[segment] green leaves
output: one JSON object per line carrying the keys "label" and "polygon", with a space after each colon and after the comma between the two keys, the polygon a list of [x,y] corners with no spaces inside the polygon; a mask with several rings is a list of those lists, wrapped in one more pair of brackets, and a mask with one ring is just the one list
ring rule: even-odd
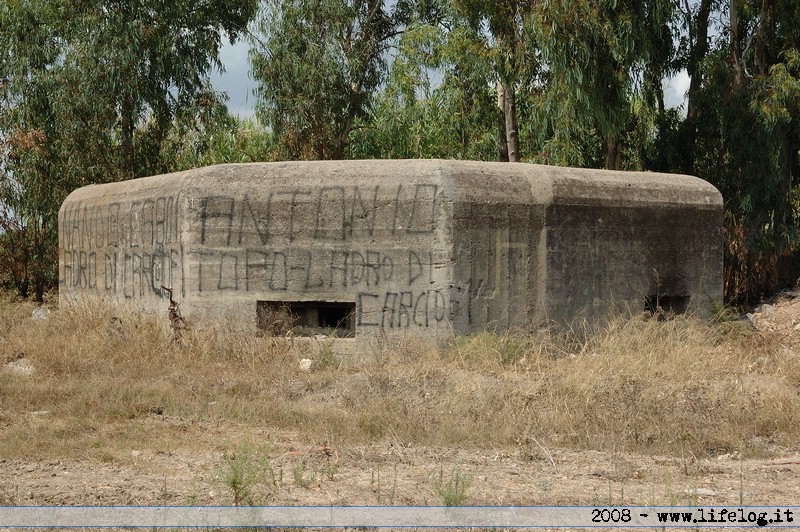
{"label": "green leaves", "polygon": [[272,0],[264,2],[257,21],[257,27],[262,36],[252,39],[251,61],[254,79],[259,81],[257,115],[273,130],[287,157],[309,159],[338,159],[344,157],[350,133],[356,121],[366,116],[373,93],[384,77],[386,52],[397,29],[397,21],[386,11],[383,0],[293,0],[281,1]]}
{"label": "green leaves", "polygon": [[[607,168],[619,168],[620,161],[611,158],[611,151],[616,149],[631,118],[631,105],[636,93],[636,80],[641,78],[651,58],[657,55],[656,51],[673,38],[664,27],[673,15],[672,3],[666,0],[650,0],[646,2],[632,2],[572,0],[546,0],[537,4],[533,12],[537,37],[549,75],[547,106],[551,109],[560,108],[574,109],[567,123],[558,124],[579,134],[589,128],[597,128],[607,144]],[[565,153],[567,159],[581,159],[578,153]],[[571,143],[557,142],[567,148]]]}
{"label": "green leaves", "polygon": [[219,66],[218,53],[223,32],[233,39],[243,32],[255,10],[257,0],[181,0],[170,2],[158,0],[79,0],[71,3],[49,0],[26,2],[14,0],[0,5],[0,79],[6,80],[0,90],[0,174],[5,220],[31,240],[36,253],[20,255],[19,260],[32,261],[29,269],[37,296],[55,279],[56,217],[59,206],[69,192],[81,185],[160,173],[168,168],[170,161],[162,158],[162,147],[176,117],[210,95],[206,84],[211,67]]}
{"label": "green leaves", "polygon": [[775,64],[770,67],[767,75],[756,79],[754,85],[755,97],[751,103],[751,109],[768,129],[775,130],[781,127],[790,127],[793,121],[800,119],[800,52],[793,48],[783,52],[783,62]]}
{"label": "green leaves", "polygon": [[731,27],[725,38],[713,43],[705,60],[699,64],[696,75],[703,77],[695,96],[697,133],[693,161],[697,174],[715,184],[726,198],[727,218],[726,263],[737,265],[737,272],[730,268],[726,286],[727,297],[747,301],[778,289],[779,266],[800,248],[797,229],[800,225],[797,176],[800,169],[800,155],[798,149],[800,134],[800,66],[797,49],[800,38],[800,18],[795,3],[782,1],[732,0],[724,3],[723,10]]}
{"label": "green leaves", "polygon": [[[55,214],[65,194],[83,184],[147,175],[198,165],[279,158],[436,157],[493,160],[508,158],[553,164],[694,173],[719,187],[727,201],[728,264],[746,265],[747,274],[728,276],[728,297],[775,288],[777,256],[798,251],[800,148],[800,16],[795,0],[642,0],[550,0],[493,2],[489,0],[190,0],[78,0],[71,2],[9,0],[0,4],[0,92],[0,199],[7,236],[0,243],[0,251],[19,248],[26,285],[44,286],[54,280]],[[223,33],[234,39],[245,34],[258,8],[258,16],[250,34],[253,76],[258,82],[257,114],[262,124],[233,121],[208,83],[209,69],[220,67],[218,53]],[[665,107],[662,82],[684,68],[691,79],[687,113]]]}

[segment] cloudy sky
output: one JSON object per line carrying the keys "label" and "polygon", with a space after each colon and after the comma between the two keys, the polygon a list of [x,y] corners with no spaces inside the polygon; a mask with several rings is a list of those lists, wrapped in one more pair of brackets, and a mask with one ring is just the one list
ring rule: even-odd
{"label": "cloudy sky", "polygon": [[253,90],[256,84],[251,77],[248,56],[249,45],[241,41],[232,46],[226,39],[220,52],[221,60],[225,67],[225,73],[214,72],[211,76],[212,83],[216,90],[226,93],[228,97],[227,105],[232,114],[237,114],[242,117],[250,117],[254,115],[253,107],[254,101]]}
{"label": "cloudy sky", "polygon": [[[228,107],[230,112],[245,118],[254,116],[253,106],[254,102],[253,90],[256,84],[251,77],[248,56],[249,44],[242,42],[232,45],[226,41],[221,50],[221,59],[226,69],[225,73],[214,72],[211,77],[214,87],[228,95]],[[665,102],[668,107],[675,107],[683,105],[690,80],[684,70],[674,78],[664,83],[665,96]]]}

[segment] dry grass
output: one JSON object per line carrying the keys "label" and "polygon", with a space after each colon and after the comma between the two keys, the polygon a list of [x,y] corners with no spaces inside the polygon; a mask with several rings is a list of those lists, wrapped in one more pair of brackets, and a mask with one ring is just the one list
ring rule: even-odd
{"label": "dry grass", "polygon": [[552,446],[625,452],[654,452],[677,456],[703,456],[742,450],[752,456],[762,452],[762,442],[789,444],[800,438],[800,371],[796,354],[782,346],[779,339],[734,323],[715,324],[689,318],[664,321],[633,319],[615,321],[583,342],[556,335],[509,336],[483,335],[459,339],[450,347],[438,350],[421,343],[409,342],[358,360],[347,358],[332,364],[330,348],[322,343],[310,356],[320,358],[309,373],[300,370],[298,360],[310,355],[288,341],[237,335],[224,323],[209,329],[186,332],[180,344],[173,342],[165,316],[141,316],[99,303],[56,311],[44,322],[30,319],[31,306],[5,297],[0,302],[0,359],[6,362],[23,354],[36,370],[27,377],[0,370],[0,441],[6,457],[96,457],[109,460],[157,439],[192,446],[177,423],[157,430],[139,420],[155,415],[212,423],[235,423],[296,431],[309,441],[344,443],[389,439],[401,444],[484,447],[524,444],[536,455]]}

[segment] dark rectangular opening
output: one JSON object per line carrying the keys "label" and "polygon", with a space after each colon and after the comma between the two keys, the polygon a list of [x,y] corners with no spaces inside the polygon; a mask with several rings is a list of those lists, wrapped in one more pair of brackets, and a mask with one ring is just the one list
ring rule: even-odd
{"label": "dark rectangular opening", "polygon": [[690,295],[650,295],[645,298],[645,311],[651,315],[660,314],[684,314],[688,310],[690,299]]}
{"label": "dark rectangular opening", "polygon": [[353,337],[355,333],[354,317],[355,313],[355,302],[305,301],[257,301],[257,321],[259,329],[273,335],[280,335],[293,334],[297,336],[311,336],[320,335],[340,337]]}

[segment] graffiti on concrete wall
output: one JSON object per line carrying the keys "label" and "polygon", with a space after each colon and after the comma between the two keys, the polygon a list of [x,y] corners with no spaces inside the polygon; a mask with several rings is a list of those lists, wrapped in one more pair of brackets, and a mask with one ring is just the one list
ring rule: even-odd
{"label": "graffiti on concrete wall", "polygon": [[179,196],[169,196],[127,202],[66,204],[59,215],[60,251],[61,267],[59,277],[60,287],[68,291],[87,290],[133,298],[141,298],[153,294],[161,295],[160,285],[173,286],[181,280],[182,255],[179,234]]}
{"label": "graffiti on concrete wall", "polygon": [[173,287],[180,296],[250,294],[258,300],[341,299],[344,294],[356,304],[355,326],[384,328],[435,327],[459,319],[469,323],[489,317],[491,310],[485,303],[494,297],[503,251],[484,253],[485,272],[459,284],[450,284],[452,257],[436,237],[442,215],[438,184],[420,184],[384,186],[334,186],[277,188],[250,195],[178,195],[109,203],[67,203],[60,214],[61,257],[60,284],[67,292],[90,291],[124,299],[163,297],[161,286]]}
{"label": "graffiti on concrete wall", "polygon": [[191,210],[197,213],[200,225],[195,233],[197,244],[209,247],[253,246],[310,241],[337,242],[433,233],[436,227],[438,184],[417,184],[388,187],[350,187],[336,186],[277,189],[272,190],[259,199],[254,199],[245,194],[240,197],[218,195],[189,200]]}
{"label": "graffiti on concrete wall", "polygon": [[198,199],[189,206],[195,213],[194,245],[187,251],[196,291],[205,293],[223,291],[267,293],[287,301],[296,295],[312,294],[316,297],[347,292],[356,304],[356,326],[362,327],[402,328],[412,326],[427,327],[447,320],[447,302],[443,291],[434,288],[434,267],[445,258],[434,256],[434,236],[437,226],[438,184],[398,185],[390,186],[334,186],[274,189],[256,199],[244,195],[237,197],[216,195]]}

